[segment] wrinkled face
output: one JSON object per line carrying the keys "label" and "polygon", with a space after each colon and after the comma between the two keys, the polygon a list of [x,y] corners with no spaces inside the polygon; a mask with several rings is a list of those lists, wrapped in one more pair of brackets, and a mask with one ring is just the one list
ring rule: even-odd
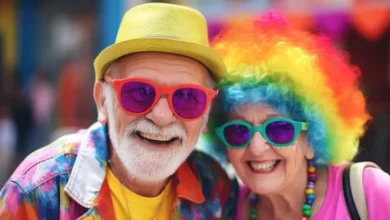
{"label": "wrinkled face", "polygon": [[[145,114],[136,116],[128,113],[121,108],[115,89],[107,83],[99,82],[95,85],[95,97],[99,110],[99,122],[108,123],[111,146],[117,154],[128,174],[142,181],[153,182],[164,180],[173,174],[194,148],[202,129],[207,122],[208,112],[201,118],[189,121],[183,121],[175,117],[169,106],[167,96],[163,95],[152,109]],[[207,69],[199,62],[182,56],[150,52],[128,55],[111,65],[106,74],[113,79],[140,78],[151,80],[158,85],[173,86],[184,84],[197,84],[207,87],[211,80]]]}
{"label": "wrinkled face", "polygon": [[[308,145],[306,134],[303,132],[300,133],[296,141],[290,146],[278,148],[273,146],[266,141],[258,131],[253,136],[248,146],[240,149],[233,149],[227,148],[227,153],[228,159],[235,169],[238,175],[245,185],[249,187],[252,191],[262,195],[267,194],[271,194],[283,191],[293,184],[301,171],[306,173],[306,161],[313,158],[314,154],[312,150]],[[229,115],[229,120],[240,120],[245,121],[254,126],[259,126],[268,119],[279,117],[286,117],[267,105],[263,104],[247,104],[239,107]]]}

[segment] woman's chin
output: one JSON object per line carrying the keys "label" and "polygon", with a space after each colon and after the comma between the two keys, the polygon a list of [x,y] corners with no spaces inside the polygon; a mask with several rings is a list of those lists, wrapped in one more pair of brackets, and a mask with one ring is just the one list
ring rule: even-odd
{"label": "woman's chin", "polygon": [[265,183],[249,183],[246,185],[250,190],[252,192],[259,195],[270,195],[274,194],[279,191],[280,187],[281,184],[279,183],[273,182],[275,183],[269,182]]}
{"label": "woman's chin", "polygon": [[245,168],[245,174],[241,179],[246,186],[254,193],[264,195],[268,194],[272,194],[279,191],[279,190],[285,182],[283,169],[284,167],[284,160],[278,160],[274,166],[270,168],[264,170],[254,169],[252,164],[248,164]]}

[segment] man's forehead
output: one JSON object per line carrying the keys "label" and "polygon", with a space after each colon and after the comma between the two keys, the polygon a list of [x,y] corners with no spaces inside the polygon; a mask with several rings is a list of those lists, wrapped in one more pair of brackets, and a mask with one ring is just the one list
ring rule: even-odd
{"label": "man's forehead", "polygon": [[200,84],[209,83],[211,76],[207,68],[201,63],[191,58],[179,55],[155,52],[144,52],[142,53],[132,54],[121,58],[110,65],[110,66],[105,73],[114,78],[130,78],[134,77],[141,78],[147,78],[157,82],[160,81],[166,81],[167,79],[174,84],[175,81],[179,83],[195,83]]}

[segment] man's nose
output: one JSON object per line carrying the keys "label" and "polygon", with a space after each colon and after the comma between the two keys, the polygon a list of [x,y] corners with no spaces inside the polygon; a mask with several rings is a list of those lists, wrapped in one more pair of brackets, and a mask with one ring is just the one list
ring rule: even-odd
{"label": "man's nose", "polygon": [[170,107],[168,102],[167,97],[161,97],[160,99],[150,112],[149,112],[144,116],[148,119],[152,121],[157,125],[163,127],[164,127],[176,121],[176,117],[173,113]]}

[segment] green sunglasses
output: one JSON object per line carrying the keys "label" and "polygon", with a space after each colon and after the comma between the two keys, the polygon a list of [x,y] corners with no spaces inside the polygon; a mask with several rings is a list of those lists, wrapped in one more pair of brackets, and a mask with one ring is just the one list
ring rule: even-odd
{"label": "green sunglasses", "polygon": [[266,121],[260,126],[253,126],[249,123],[244,121],[236,120],[228,122],[224,124],[216,129],[217,136],[230,148],[235,149],[239,149],[248,146],[253,136],[256,131],[260,133],[265,140],[270,144],[276,147],[284,147],[289,146],[294,143],[298,136],[301,131],[308,129],[308,123],[304,122],[295,121],[288,118],[282,117],[276,117],[278,118],[273,118]]}

